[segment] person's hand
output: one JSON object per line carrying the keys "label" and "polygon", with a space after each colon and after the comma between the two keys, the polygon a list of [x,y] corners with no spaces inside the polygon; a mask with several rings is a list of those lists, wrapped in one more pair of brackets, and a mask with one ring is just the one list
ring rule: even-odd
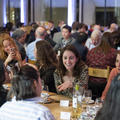
{"label": "person's hand", "polygon": [[5,66],[7,66],[9,62],[10,62],[15,58],[15,54],[11,52],[10,53],[5,61],[4,65],[5,63]]}
{"label": "person's hand", "polygon": [[21,56],[19,52],[20,51],[16,51],[16,54],[15,59],[18,61],[22,61]]}
{"label": "person's hand", "polygon": [[20,54],[19,51],[16,51],[16,54],[15,58],[18,62],[21,67],[22,64],[22,59]]}
{"label": "person's hand", "polygon": [[71,81],[67,81],[57,87],[58,91],[62,91],[67,89],[68,88],[72,88],[73,86],[72,82]]}
{"label": "person's hand", "polygon": [[100,99],[102,100],[100,101],[104,101],[105,98],[106,97],[102,95]]}

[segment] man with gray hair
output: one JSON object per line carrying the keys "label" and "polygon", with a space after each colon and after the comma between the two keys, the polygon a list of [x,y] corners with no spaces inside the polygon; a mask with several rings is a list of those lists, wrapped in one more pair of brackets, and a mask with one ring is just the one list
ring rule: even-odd
{"label": "man with gray hair", "polygon": [[25,41],[26,35],[24,31],[20,29],[17,29],[13,32],[12,37],[14,40],[18,48],[22,58],[22,60],[25,60],[26,56],[26,52],[24,47],[24,43]]}
{"label": "man with gray hair", "polygon": [[110,28],[104,32],[111,32],[111,33],[118,30],[118,25],[115,23],[111,23],[110,26]]}
{"label": "man with gray hair", "polygon": [[17,29],[13,32],[12,37],[15,41],[16,40],[23,45],[24,45],[25,41],[26,35],[24,31],[20,29]]}
{"label": "man with gray hair", "polygon": [[85,44],[86,47],[90,50],[93,48],[97,47],[100,43],[101,41],[102,34],[100,30],[94,30],[91,35],[91,38],[88,38]]}
{"label": "man with gray hair", "polygon": [[35,46],[37,41],[44,40],[46,35],[46,29],[42,26],[41,26],[37,28],[35,32],[35,34],[36,40],[32,42],[27,46],[26,51],[28,59],[33,60],[35,60],[34,52]]}

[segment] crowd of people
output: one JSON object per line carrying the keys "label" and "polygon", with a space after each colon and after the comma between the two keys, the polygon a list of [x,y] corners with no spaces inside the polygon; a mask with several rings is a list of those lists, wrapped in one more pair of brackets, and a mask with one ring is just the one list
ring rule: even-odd
{"label": "crowd of people", "polygon": [[[19,116],[23,116],[24,120],[36,120],[40,119],[45,120],[53,120],[55,119],[51,113],[45,106],[39,105],[35,103],[36,99],[40,99],[40,96],[42,89],[69,97],[73,97],[73,90],[74,84],[78,83],[85,89],[90,89],[92,92],[92,99],[101,98],[104,102],[103,106],[98,113],[95,119],[97,120],[117,120],[117,113],[112,113],[117,110],[119,111],[120,107],[117,106],[119,95],[118,93],[120,89],[119,82],[120,74],[120,30],[117,24],[113,23],[110,25],[109,29],[104,31],[101,26],[96,24],[93,25],[92,24],[90,30],[86,24],[77,22],[73,22],[72,27],[64,23],[64,21],[60,21],[56,28],[53,21],[48,21],[48,26],[41,25],[33,22],[30,26],[24,26],[24,24],[20,23],[13,29],[13,23],[7,23],[5,28],[0,27],[0,107],[0,120],[20,120]],[[110,68],[110,74],[108,80],[103,78],[94,77],[89,76],[88,71],[88,67],[107,69],[108,65]],[[11,83],[11,87],[9,91],[5,90],[3,87],[3,83]],[[26,116],[29,118],[25,118],[25,113],[29,113],[29,112],[34,114]],[[105,115],[105,111],[108,109],[110,110]],[[111,114],[114,117],[110,119]],[[31,108],[28,107],[30,104]],[[107,117],[109,115],[109,119]]]}

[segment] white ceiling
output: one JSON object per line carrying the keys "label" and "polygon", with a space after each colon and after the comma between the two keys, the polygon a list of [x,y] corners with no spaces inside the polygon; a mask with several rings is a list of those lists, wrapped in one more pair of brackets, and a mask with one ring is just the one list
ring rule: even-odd
{"label": "white ceiling", "polygon": [[[106,6],[109,7],[111,7],[120,6],[120,0],[106,0]],[[95,3],[97,8],[98,7],[104,7],[105,1],[105,0],[93,0]]]}

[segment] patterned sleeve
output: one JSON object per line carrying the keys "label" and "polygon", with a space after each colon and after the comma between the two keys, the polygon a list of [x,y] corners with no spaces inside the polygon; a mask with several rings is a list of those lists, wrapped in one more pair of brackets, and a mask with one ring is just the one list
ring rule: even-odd
{"label": "patterned sleeve", "polygon": [[55,70],[54,75],[55,85],[57,93],[68,97],[72,97],[72,88],[69,88],[63,91],[58,91],[57,87],[62,84],[62,81],[60,76],[59,73],[58,74]]}
{"label": "patterned sleeve", "polygon": [[57,88],[58,86],[62,84],[61,78],[60,77],[58,73],[57,72],[56,70],[54,73],[54,77],[55,85],[57,93],[59,93],[58,89]]}
{"label": "patterned sleeve", "polygon": [[80,76],[80,81],[83,87],[84,86],[86,88],[88,88],[88,69],[87,65],[86,65],[82,67],[82,70]]}
{"label": "patterned sleeve", "polygon": [[86,59],[86,63],[89,67],[91,56],[91,51],[92,50],[88,51]]}

